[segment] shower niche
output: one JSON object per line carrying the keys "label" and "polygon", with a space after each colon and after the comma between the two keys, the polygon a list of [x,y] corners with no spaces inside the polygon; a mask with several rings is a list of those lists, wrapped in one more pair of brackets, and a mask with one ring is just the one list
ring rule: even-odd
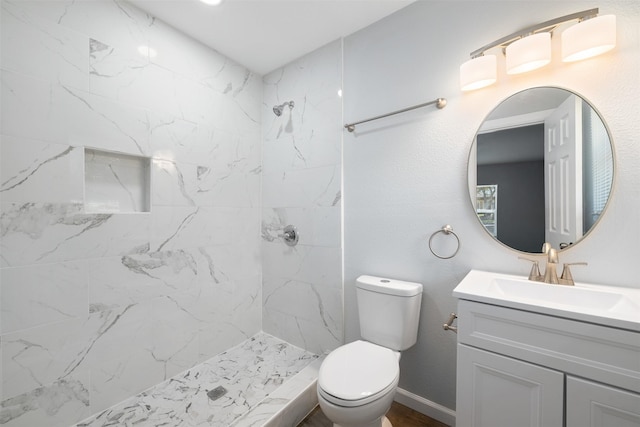
{"label": "shower niche", "polygon": [[139,213],[150,212],[150,158],[85,148],[84,155],[84,173],[85,209],[86,213]]}

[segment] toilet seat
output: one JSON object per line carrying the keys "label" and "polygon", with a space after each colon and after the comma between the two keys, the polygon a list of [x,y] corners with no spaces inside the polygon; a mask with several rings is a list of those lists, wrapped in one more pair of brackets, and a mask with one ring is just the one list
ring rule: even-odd
{"label": "toilet seat", "polygon": [[390,349],[364,341],[356,341],[340,347],[329,354],[322,364],[318,376],[318,391],[326,400],[336,405],[350,407],[364,405],[380,398],[396,388],[399,377],[399,366],[397,353]]}

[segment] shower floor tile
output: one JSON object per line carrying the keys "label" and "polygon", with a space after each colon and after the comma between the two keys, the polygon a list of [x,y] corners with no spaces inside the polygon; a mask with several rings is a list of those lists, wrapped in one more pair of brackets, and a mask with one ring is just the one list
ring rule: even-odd
{"label": "shower floor tile", "polygon": [[[243,425],[253,408],[264,413],[264,402],[271,402],[270,395],[277,395],[278,388],[309,365],[316,365],[317,356],[264,333],[259,333],[241,344],[155,386],[78,424],[79,427],[116,426],[224,426]],[[260,414],[266,424],[270,416],[281,410],[293,396],[288,396],[273,408],[273,414]],[[314,382],[313,374],[302,376],[308,384]]]}

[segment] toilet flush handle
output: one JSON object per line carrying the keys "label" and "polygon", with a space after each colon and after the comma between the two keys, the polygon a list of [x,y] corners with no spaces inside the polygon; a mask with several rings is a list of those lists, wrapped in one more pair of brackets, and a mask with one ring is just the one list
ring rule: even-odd
{"label": "toilet flush handle", "polygon": [[456,313],[451,313],[449,318],[447,322],[443,324],[443,329],[457,333],[458,329],[456,326],[452,326],[453,323],[457,317]]}

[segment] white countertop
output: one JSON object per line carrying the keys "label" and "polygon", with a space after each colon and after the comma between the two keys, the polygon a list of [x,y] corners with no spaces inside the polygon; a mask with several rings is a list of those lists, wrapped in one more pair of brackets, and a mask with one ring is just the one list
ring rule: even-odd
{"label": "white countertop", "polygon": [[640,289],[578,283],[574,286],[552,285],[540,282],[530,281],[525,277],[475,270],[471,270],[453,291],[453,296],[462,299],[497,305],[571,319],[640,332]]}

